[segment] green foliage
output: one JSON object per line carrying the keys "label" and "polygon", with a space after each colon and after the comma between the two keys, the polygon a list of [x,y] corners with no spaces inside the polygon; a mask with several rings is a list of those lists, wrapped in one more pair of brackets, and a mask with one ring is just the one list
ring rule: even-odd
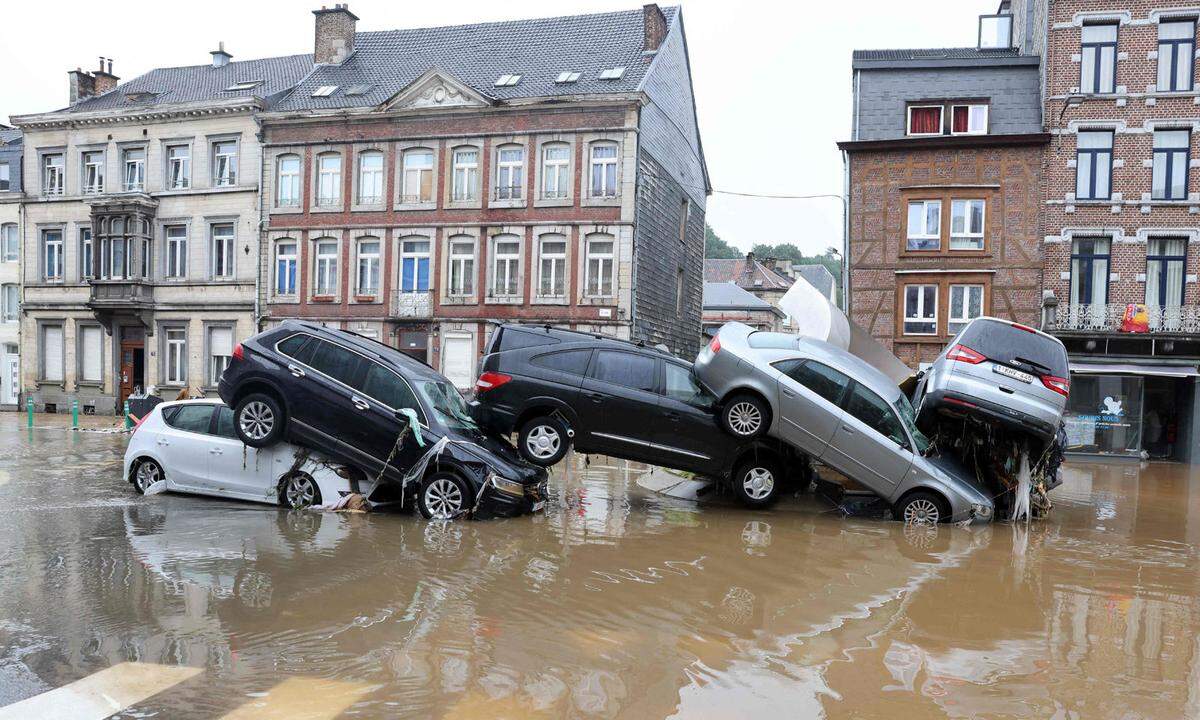
{"label": "green foliage", "polygon": [[730,245],[721,239],[710,226],[705,224],[705,259],[735,259],[743,256],[739,249]]}

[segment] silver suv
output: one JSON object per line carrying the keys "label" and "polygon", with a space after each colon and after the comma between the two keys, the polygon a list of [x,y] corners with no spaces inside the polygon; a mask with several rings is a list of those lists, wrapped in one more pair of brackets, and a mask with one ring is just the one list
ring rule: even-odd
{"label": "silver suv", "polygon": [[1054,439],[1060,425],[1069,394],[1068,358],[1063,342],[1033,328],[997,318],[981,317],[971,321],[947,347],[920,379],[914,394],[922,427],[928,430],[935,425],[938,416],[973,419],[985,422],[993,421],[1018,434],[1032,437],[1044,445]]}
{"label": "silver suv", "polygon": [[897,519],[928,522],[990,518],[995,506],[975,476],[950,456],[928,456],[929,442],[917,428],[910,401],[891,380],[859,358],[828,343],[789,334],[756,331],[741,323],[730,323],[723,326],[711,343],[699,355],[694,366],[696,377],[721,400],[720,422],[729,433],[748,438],[767,432],[864,485],[890,503]]}

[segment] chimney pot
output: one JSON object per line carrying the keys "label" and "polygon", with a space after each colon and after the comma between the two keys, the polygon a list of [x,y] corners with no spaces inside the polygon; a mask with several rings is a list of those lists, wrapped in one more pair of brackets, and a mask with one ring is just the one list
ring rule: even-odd
{"label": "chimney pot", "polygon": [[233,56],[225,50],[223,41],[219,41],[218,49],[210,52],[212,56],[212,67],[217,68],[228,65]]}
{"label": "chimney pot", "polygon": [[347,4],[339,3],[331,9],[324,6],[319,10],[313,11],[315,18],[314,62],[320,64],[340,64],[353,53],[357,18],[349,9]]}

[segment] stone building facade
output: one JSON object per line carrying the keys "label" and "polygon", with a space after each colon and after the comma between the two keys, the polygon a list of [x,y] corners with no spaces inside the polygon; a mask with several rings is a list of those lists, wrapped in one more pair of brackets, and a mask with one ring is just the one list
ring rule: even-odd
{"label": "stone building facade", "polygon": [[[708,184],[696,125],[681,17],[676,10],[649,5],[639,11],[451,28],[356,33],[356,18],[344,5],[317,12],[316,51],[326,62],[263,115],[265,228],[261,243],[260,296],[264,325],[291,317],[334,323],[412,353],[467,389],[494,321],[546,323],[668,345],[674,352],[694,353],[699,343],[704,214]],[[517,55],[499,56],[484,47],[454,45],[460,35],[502,33]]]}
{"label": "stone building facade", "polygon": [[978,47],[908,50],[854,51],[855,92],[852,137],[838,146],[846,153],[849,197],[850,317],[914,369],[933,360],[962,326],[972,318],[988,314],[1035,326],[1040,313],[1041,238],[1039,215],[1042,153],[1048,138],[1042,131],[1039,57],[1021,46],[1007,2],[997,15],[981,18]]}
{"label": "stone building facade", "polygon": [[21,175],[23,143],[20,130],[0,125],[0,411],[17,409],[20,397],[20,277]]}

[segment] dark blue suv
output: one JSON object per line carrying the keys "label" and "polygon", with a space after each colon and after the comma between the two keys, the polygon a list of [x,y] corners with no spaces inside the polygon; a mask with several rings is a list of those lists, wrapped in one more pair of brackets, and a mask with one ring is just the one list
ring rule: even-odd
{"label": "dark blue suv", "polygon": [[[401,488],[403,500],[413,499],[426,518],[448,519],[463,514],[512,516],[541,509],[546,495],[547,472],[523,461],[508,442],[482,429],[472,418],[465,400],[448,379],[421,362],[379,342],[345,331],[301,321],[287,321],[238,345],[219,383],[220,398],[235,411],[235,429],[245,445],[262,448],[286,439],[388,481],[375,494]],[[434,447],[443,436],[447,441],[440,450]],[[433,450],[437,459],[425,457]]]}

